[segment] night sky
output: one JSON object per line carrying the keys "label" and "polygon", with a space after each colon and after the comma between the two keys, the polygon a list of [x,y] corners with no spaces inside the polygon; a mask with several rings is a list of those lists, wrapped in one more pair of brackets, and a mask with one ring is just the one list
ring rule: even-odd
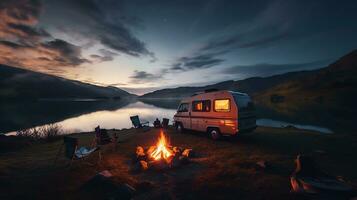
{"label": "night sky", "polygon": [[140,94],[160,88],[183,86],[198,86],[228,80],[238,80],[254,76],[267,76],[292,71],[314,69],[323,67],[357,47],[357,1],[301,0],[258,0],[254,1],[238,0],[233,1],[217,0],[206,1],[194,0],[180,1],[160,0],[156,1],[88,0],[0,0],[0,63],[46,73],[99,85],[120,87],[134,93]]}

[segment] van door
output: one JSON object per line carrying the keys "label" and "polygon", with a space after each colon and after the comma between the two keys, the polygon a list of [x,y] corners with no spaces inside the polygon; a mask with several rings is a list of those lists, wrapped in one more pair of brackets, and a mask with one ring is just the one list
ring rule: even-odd
{"label": "van door", "polygon": [[191,122],[192,128],[193,130],[202,131],[206,131],[206,123],[208,115],[206,115],[210,112],[211,106],[211,101],[209,100],[197,100],[192,102],[192,107]]}
{"label": "van door", "polygon": [[191,129],[191,122],[190,115],[191,115],[189,103],[181,103],[181,104],[178,109],[176,116],[177,120],[175,120],[181,122],[184,128],[187,129]]}

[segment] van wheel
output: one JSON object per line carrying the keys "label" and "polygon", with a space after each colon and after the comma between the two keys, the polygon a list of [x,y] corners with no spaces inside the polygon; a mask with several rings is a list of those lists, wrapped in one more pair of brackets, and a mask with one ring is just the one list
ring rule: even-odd
{"label": "van wheel", "polygon": [[177,123],[176,127],[176,131],[179,133],[183,133],[184,131],[183,125],[181,123]]}
{"label": "van wheel", "polygon": [[220,139],[221,135],[221,134],[218,128],[210,128],[209,127],[208,132],[210,136],[213,140],[217,140]]}

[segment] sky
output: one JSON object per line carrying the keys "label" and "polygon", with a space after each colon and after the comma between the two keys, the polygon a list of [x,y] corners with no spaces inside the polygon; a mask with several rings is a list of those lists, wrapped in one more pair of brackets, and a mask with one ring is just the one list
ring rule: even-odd
{"label": "sky", "polygon": [[0,63],[98,85],[119,87],[133,93],[140,94],[163,88],[183,86],[200,86],[228,80],[239,80],[255,76],[265,77],[292,71],[309,70],[324,67],[357,47],[357,1],[307,0],[188,0],[63,0],[0,0]]}

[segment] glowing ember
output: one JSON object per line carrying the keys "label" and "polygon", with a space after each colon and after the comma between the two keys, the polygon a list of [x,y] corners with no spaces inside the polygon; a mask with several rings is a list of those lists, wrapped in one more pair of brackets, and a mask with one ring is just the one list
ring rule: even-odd
{"label": "glowing ember", "polygon": [[160,136],[155,148],[150,155],[154,160],[158,160],[163,159],[167,160],[169,157],[173,155],[173,152],[169,149],[169,145],[163,132],[161,130],[160,135]]}

